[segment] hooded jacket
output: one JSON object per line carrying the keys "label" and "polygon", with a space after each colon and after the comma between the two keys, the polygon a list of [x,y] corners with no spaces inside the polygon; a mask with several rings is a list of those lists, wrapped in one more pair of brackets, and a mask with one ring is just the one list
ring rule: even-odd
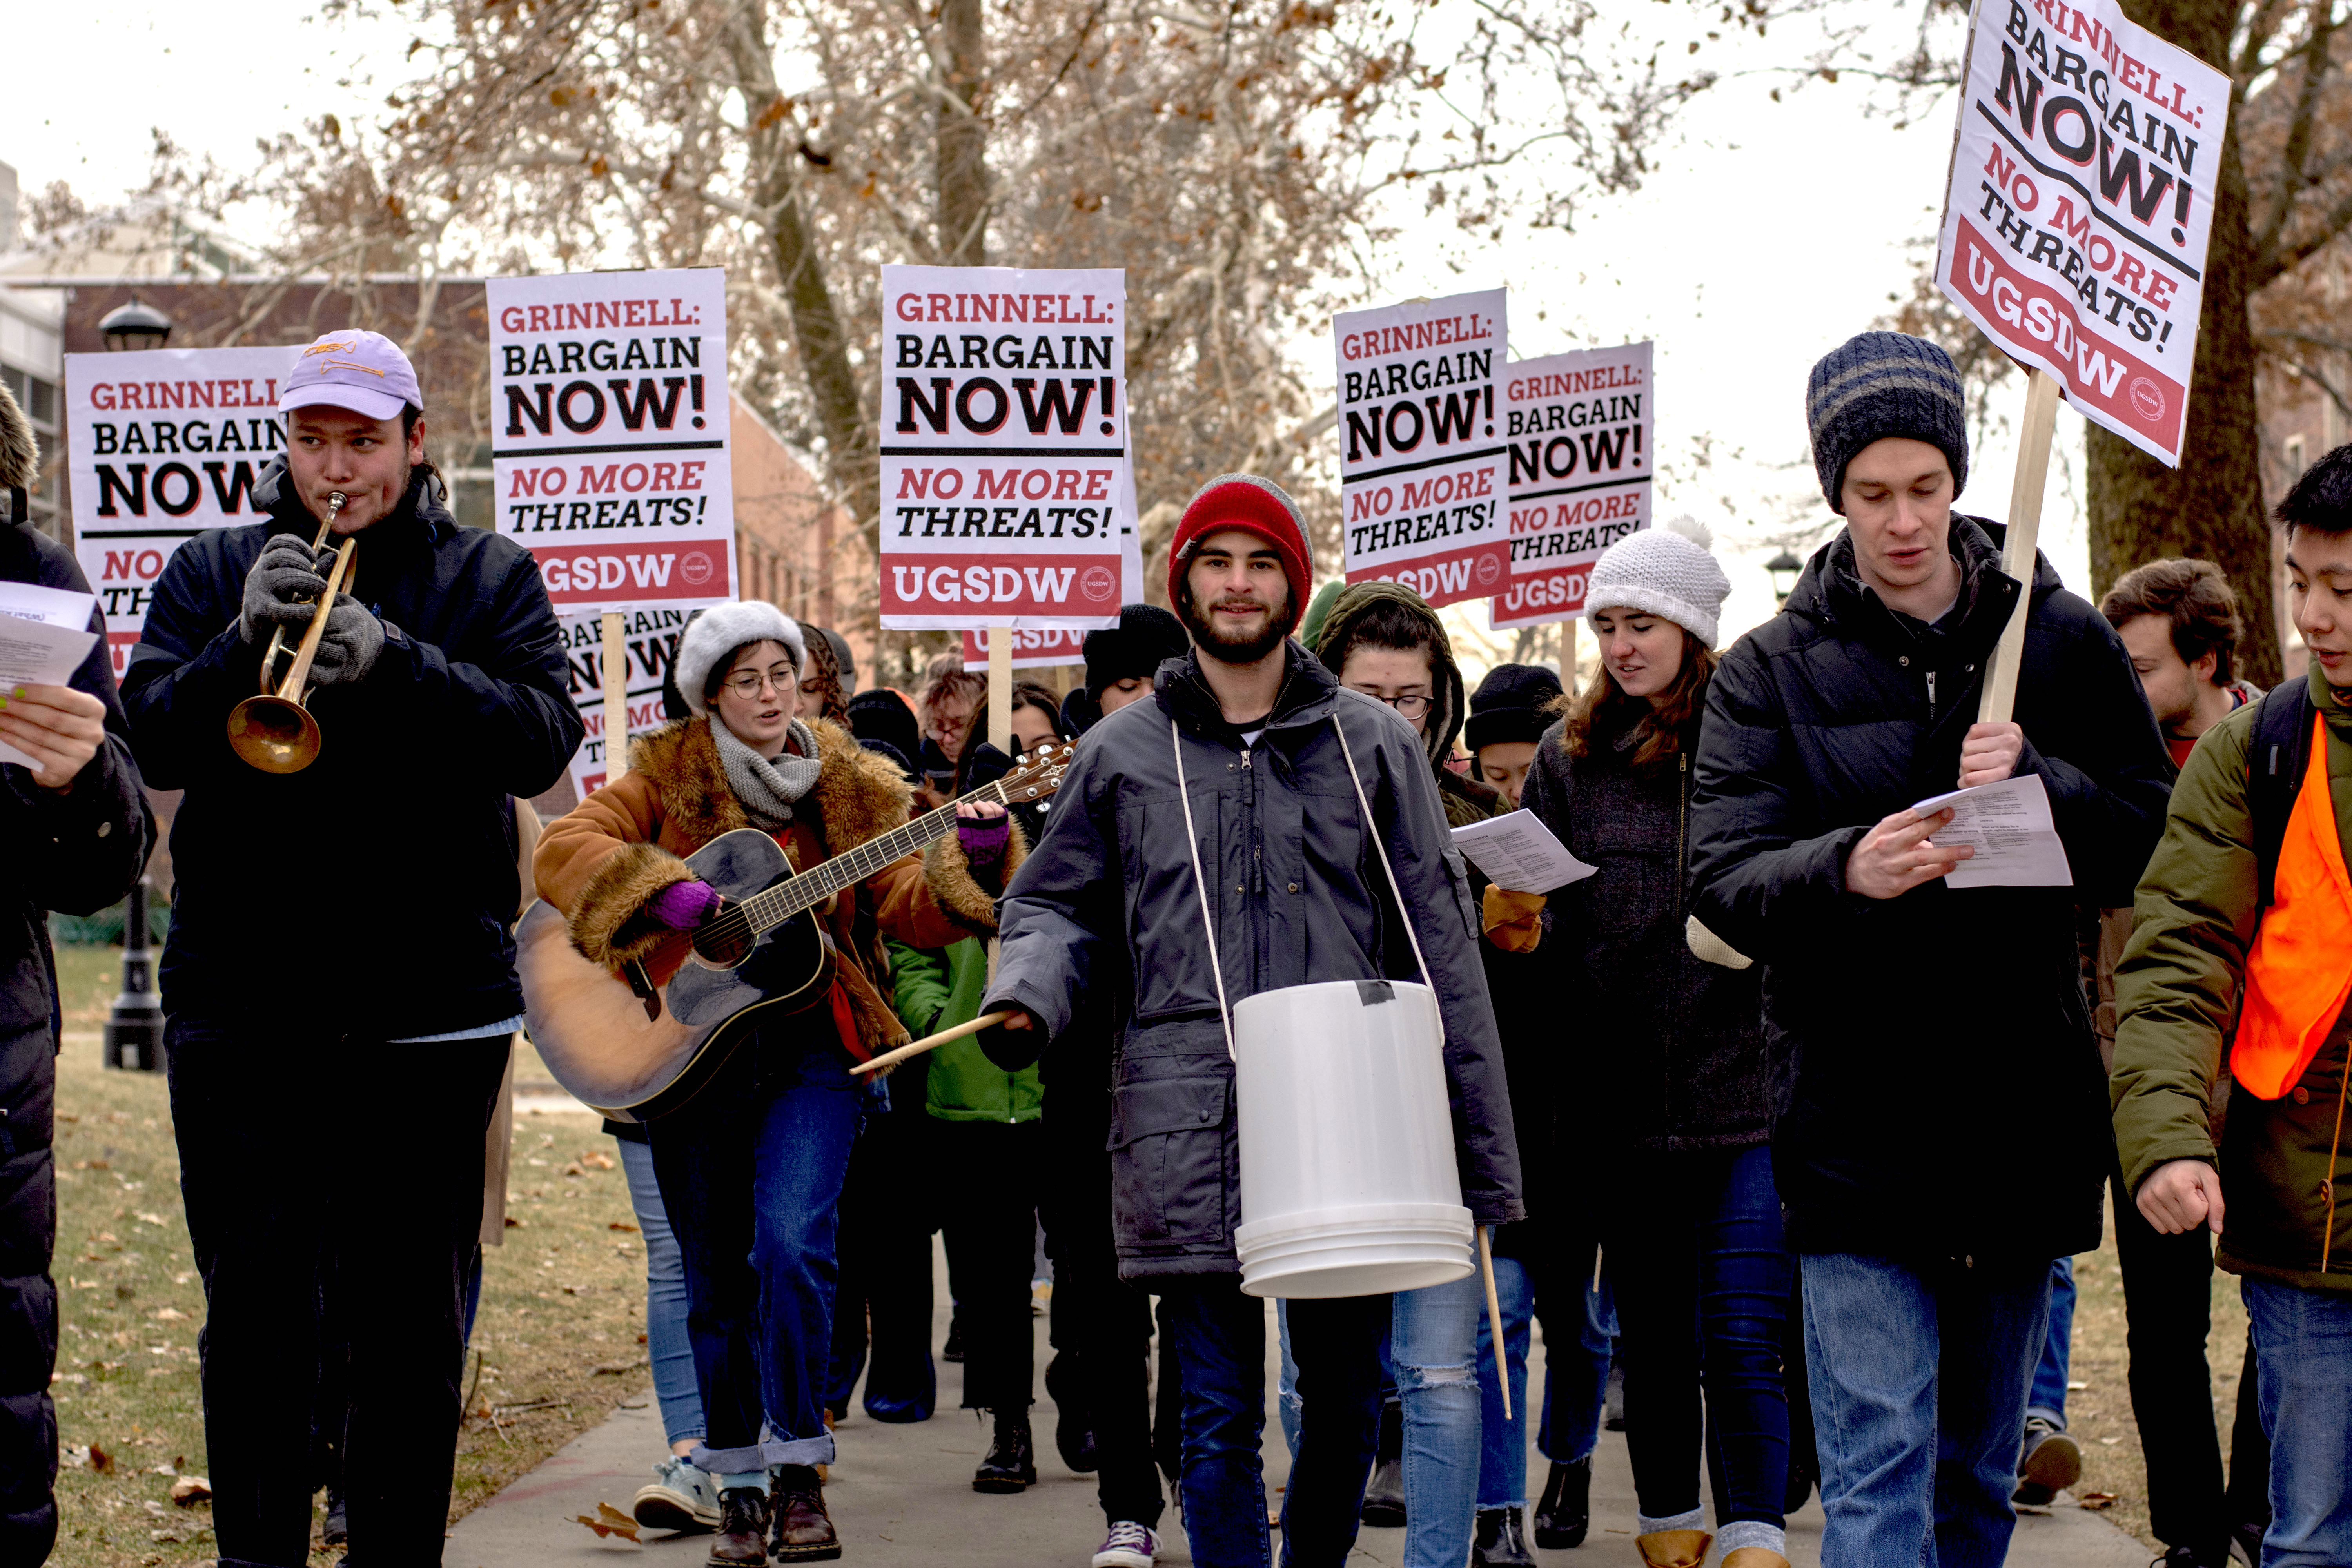
{"label": "hooded jacket", "polygon": [[123,684],[135,751],[151,786],[185,791],[171,832],[177,893],[160,977],[167,1013],[245,1018],[254,1005],[256,946],[284,939],[300,960],[268,967],[271,1012],[390,1039],[495,1025],[523,1011],[509,928],[520,896],[510,796],[528,800],[561,778],[584,731],[569,690],[559,626],[533,557],[512,539],[457,525],[426,474],[420,472],[394,512],[359,533],[352,595],[385,623],[383,648],[364,681],[318,689],[308,704],[324,736],[320,757],[303,772],[272,776],[239,761],[226,739],[230,710],[257,689],[263,647],[245,641],[238,627],[246,578],[270,537],[290,531],[310,542],[320,526],[284,485],[282,460],[265,471],[254,495],[268,521],[201,531],[173,552],[159,580]]}
{"label": "hooded jacket", "polygon": [[1501,808],[1501,797],[1489,784],[1455,773],[1445,766],[1466,718],[1465,686],[1441,620],[1418,593],[1391,582],[1370,582],[1348,586],[1327,601],[1319,595],[1316,607],[1323,612],[1315,623],[1312,650],[1326,668],[1338,675],[1365,613],[1384,603],[1399,604],[1429,626],[1433,636],[1428,650],[1432,668],[1433,705],[1423,726],[1422,736],[1450,826],[1460,826],[1492,816]]}
{"label": "hooded jacket", "polygon": [[1041,842],[1010,884],[1001,909],[1001,957],[982,1010],[1018,1005],[1036,1018],[1038,1030],[986,1033],[982,1046],[1001,1068],[1024,1065],[1069,1029],[1079,1007],[1103,991],[1131,984],[1133,999],[1112,1073],[1114,1215],[1123,1279],[1236,1273],[1234,1233],[1241,1220],[1234,1084],[1176,773],[1180,747],[1229,1005],[1263,991],[1327,981],[1420,978],[1335,730],[1343,728],[1438,994],[1462,1199],[1481,1224],[1523,1217],[1518,1165],[1499,1044],[1477,952],[1479,935],[1464,865],[1446,831],[1424,748],[1392,710],[1343,689],[1309,653],[1291,643],[1286,680],[1256,743],[1247,745],[1223,717],[1193,655],[1161,667],[1153,698],[1110,713],[1081,740]]}
{"label": "hooded jacket", "polygon": [[2026,738],[2016,772],[2042,776],[2074,878],[2073,887],[1954,889],[1939,879],[1885,901],[1845,890],[1846,857],[1879,820],[1957,784],[1959,747],[1977,713],[1982,670],[2023,587],[1999,569],[1998,525],[1955,514],[1949,543],[1963,576],[1959,602],[1933,627],[1895,614],[1859,580],[1845,532],[1813,555],[1782,614],[1735,644],[1712,679],[1695,766],[1692,829],[1695,912],[1718,937],[1761,963],[1769,1046],[1794,1061],[1794,1084],[1774,1135],[1775,1170],[1792,1250],[1928,1258],[2053,1258],[2097,1246],[2107,1150],[2104,1078],[2080,981],[2074,909],[2123,903],[2156,844],[2171,770],[2135,671],[2114,630],[2037,555],[2014,716]]}

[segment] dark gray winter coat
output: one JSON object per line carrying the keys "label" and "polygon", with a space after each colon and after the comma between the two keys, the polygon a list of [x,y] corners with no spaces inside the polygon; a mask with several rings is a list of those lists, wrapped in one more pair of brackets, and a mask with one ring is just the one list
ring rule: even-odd
{"label": "dark gray winter coat", "polygon": [[1342,689],[1326,668],[1293,642],[1287,678],[1257,745],[1244,749],[1201,677],[1195,655],[1162,667],[1153,700],[1109,715],[1083,737],[1044,837],[1010,885],[1000,910],[1001,957],[982,1010],[1017,1004],[1039,1019],[1044,1032],[989,1033],[982,1043],[1000,1066],[1021,1066],[1066,1029],[1094,988],[1132,978],[1135,1005],[1114,1068],[1113,1196],[1122,1278],[1235,1273],[1234,1232],[1241,1218],[1233,1066],[1227,1056],[1176,777],[1174,721],[1181,743],[1229,1003],[1276,987],[1376,977],[1417,980],[1416,963],[1333,731],[1343,726],[1438,992],[1463,1200],[1482,1224],[1522,1218],[1520,1178],[1499,1044],[1478,952],[1479,937],[1463,862],[1452,845],[1426,754],[1413,731],[1384,705]]}
{"label": "dark gray winter coat", "polygon": [[1792,1251],[2046,1259],[2097,1247],[2109,1141],[2106,1086],[2079,974],[2076,906],[2116,907],[2128,897],[2163,828],[2172,770],[2130,661],[2112,627],[2037,557],[2014,714],[2026,741],[2016,772],[2042,776],[2074,886],[1958,889],[1936,880],[1885,901],[1845,890],[1845,860],[1869,829],[1895,811],[1956,787],[1960,745],[1978,711],[1983,668],[2023,585],[2000,570],[1996,525],[1956,515],[1949,538],[1964,580],[1956,611],[1934,627],[1897,616],[1858,579],[1844,533],[1812,556],[1782,614],[1735,644],[1712,679],[1697,755],[1692,816],[1694,910],[1718,936],[1764,966],[1767,1029],[1795,1063],[1794,1083],[1774,1134],[1774,1166]]}
{"label": "dark gray winter coat", "polygon": [[1558,1016],[1574,1016],[1578,1026],[1559,1040],[1580,1061],[1572,1075],[1596,1092],[1565,1119],[1571,1139],[1593,1148],[1669,1152],[1748,1148],[1768,1141],[1776,1089],[1764,1042],[1759,969],[1736,970],[1696,957],[1687,940],[1688,745],[1658,770],[1635,772],[1612,737],[1598,737],[1594,755],[1570,756],[1558,722],[1542,736],[1521,800],[1579,858],[1598,868],[1596,874],[1552,894],[1543,913],[1544,934],[1534,956],[1549,955]]}

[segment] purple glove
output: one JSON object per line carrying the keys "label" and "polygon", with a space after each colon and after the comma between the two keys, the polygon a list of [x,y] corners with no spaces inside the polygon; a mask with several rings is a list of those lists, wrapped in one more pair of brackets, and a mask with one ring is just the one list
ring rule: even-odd
{"label": "purple glove", "polygon": [[992,869],[999,866],[1005,856],[1010,838],[1011,820],[1009,815],[1001,815],[992,818],[959,817],[957,824],[958,839],[968,864],[975,873]]}
{"label": "purple glove", "polygon": [[645,911],[653,921],[672,931],[689,931],[698,928],[721,903],[721,895],[717,889],[698,879],[689,879],[667,886],[646,901]]}

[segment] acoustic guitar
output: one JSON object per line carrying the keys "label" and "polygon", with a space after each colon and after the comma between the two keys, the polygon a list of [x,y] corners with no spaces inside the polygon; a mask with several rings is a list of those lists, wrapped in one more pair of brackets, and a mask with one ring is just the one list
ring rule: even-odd
{"label": "acoustic guitar", "polygon": [[1038,746],[1001,779],[805,871],[794,874],[775,837],[750,827],[724,833],[686,858],[686,864],[723,896],[720,907],[694,932],[672,932],[646,957],[615,971],[593,963],[572,946],[565,916],[541,900],[531,904],[518,926],[518,964],[531,1040],[558,1082],[583,1102],[616,1121],[641,1121],[675,1110],[705,1085],[761,1024],[816,1005],[832,975],[833,946],[813,910],[836,894],[955,830],[957,805],[985,801],[1009,805],[1044,799],[1058,788],[1073,751],[1067,743]]}

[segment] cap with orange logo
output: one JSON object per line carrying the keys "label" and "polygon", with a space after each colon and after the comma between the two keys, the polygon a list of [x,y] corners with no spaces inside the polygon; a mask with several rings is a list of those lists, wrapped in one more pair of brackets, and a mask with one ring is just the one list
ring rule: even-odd
{"label": "cap with orange logo", "polygon": [[404,406],[424,406],[415,369],[403,351],[388,338],[373,331],[346,331],[323,335],[305,349],[284,384],[277,408],[281,415],[311,405],[344,408],[373,419],[384,420],[397,417]]}

